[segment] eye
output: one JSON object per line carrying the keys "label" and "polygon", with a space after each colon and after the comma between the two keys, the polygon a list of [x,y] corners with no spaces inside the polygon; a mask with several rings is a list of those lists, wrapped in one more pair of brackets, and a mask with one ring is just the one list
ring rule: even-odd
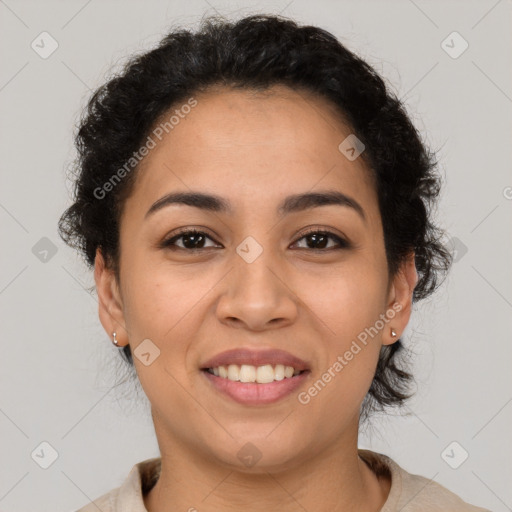
{"label": "eye", "polygon": [[[212,238],[202,231],[194,229],[184,229],[170,238],[166,239],[160,245],[161,248],[167,248],[172,250],[179,249],[193,251],[207,249],[214,247],[219,247]],[[346,249],[352,247],[348,241],[333,233],[325,230],[312,229],[300,235],[302,236],[293,244],[296,245],[302,240],[306,241],[307,247],[298,247],[302,249],[318,250],[323,251],[327,250]],[[207,246],[205,244],[208,239],[215,244]],[[334,246],[329,246],[329,241],[335,241]],[[181,241],[181,245],[176,242]]]}
{"label": "eye", "polygon": [[[204,246],[206,239],[213,241],[205,232],[193,229],[182,230],[179,234],[165,240],[160,244],[161,248],[178,249],[188,250],[190,251],[210,248]],[[176,242],[181,239],[182,241],[182,246],[176,244]]]}
{"label": "eye", "polygon": [[[317,250],[346,249],[350,247],[350,243],[346,240],[331,232],[316,229],[312,229],[302,234],[295,244],[302,240],[306,240],[307,247],[303,247],[306,249]],[[329,239],[335,241],[337,245],[328,247]]]}

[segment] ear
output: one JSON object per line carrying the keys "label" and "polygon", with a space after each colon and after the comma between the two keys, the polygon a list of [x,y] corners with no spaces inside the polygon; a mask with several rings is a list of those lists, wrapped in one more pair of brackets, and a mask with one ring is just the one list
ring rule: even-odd
{"label": "ear", "polygon": [[[408,257],[404,261],[390,283],[390,288],[388,296],[387,312],[386,314],[390,319],[383,333],[382,340],[383,345],[391,345],[399,339],[408,324],[412,310],[412,304],[413,292],[418,281],[418,276],[415,265],[415,253],[410,253]],[[392,330],[396,333],[396,337],[391,334]],[[394,312],[394,316],[390,315]]]}
{"label": "ear", "polygon": [[106,267],[104,258],[100,249],[96,249],[94,275],[98,297],[99,307],[99,317],[102,324],[110,339],[112,340],[112,334],[116,331],[118,342],[118,346],[123,346],[127,344],[127,336],[122,301],[114,271]]}

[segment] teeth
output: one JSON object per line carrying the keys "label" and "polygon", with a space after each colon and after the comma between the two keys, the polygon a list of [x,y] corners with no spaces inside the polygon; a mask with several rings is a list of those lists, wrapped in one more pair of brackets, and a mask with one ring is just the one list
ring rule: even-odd
{"label": "teeth", "polygon": [[260,366],[256,369],[255,376],[255,381],[259,383],[269,383],[274,381],[275,374],[274,369],[271,365],[263,365],[265,366]]}
{"label": "teeth", "polygon": [[285,369],[284,365],[281,365],[279,364],[275,366],[274,371],[274,379],[278,381],[283,380],[285,377]]}
{"label": "teeth", "polygon": [[240,380],[239,375],[240,377],[240,369],[238,365],[229,365],[228,368],[228,373],[227,378],[230,380],[234,381],[238,381]]}
{"label": "teeth", "polygon": [[240,369],[239,378],[240,382],[255,382],[256,380],[256,369],[254,366],[246,365],[241,365]]}
{"label": "teeth", "polygon": [[300,371],[290,366],[286,366],[279,364],[274,366],[269,364],[257,367],[252,365],[238,365],[233,364],[226,366],[221,366],[208,369],[209,373],[222,378],[226,378],[232,381],[238,381],[246,383],[269,383],[274,381],[280,381],[286,378],[290,378],[300,374]]}

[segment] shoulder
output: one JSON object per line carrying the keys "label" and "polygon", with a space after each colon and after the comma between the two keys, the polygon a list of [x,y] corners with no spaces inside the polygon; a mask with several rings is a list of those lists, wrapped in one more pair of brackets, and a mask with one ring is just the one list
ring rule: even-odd
{"label": "shoulder", "polygon": [[91,502],[85,506],[75,512],[98,512],[99,509],[103,512],[114,512],[113,503],[114,503],[120,488],[118,487],[102,495]]}
{"label": "shoulder", "polygon": [[419,475],[409,473],[402,468],[388,456],[368,450],[359,450],[359,455],[377,473],[387,472],[391,477],[391,489],[387,500],[381,512],[439,512],[449,510],[453,512],[490,512],[489,510],[472,505],[464,501],[458,496],[443,486],[432,480]]}
{"label": "shoulder", "polygon": [[117,487],[97,498],[76,512],[118,512],[124,512],[128,510],[135,512],[146,512],[143,497],[156,482],[159,476],[161,465],[161,458],[157,458],[147,459],[134,465],[126,478],[120,487]]}

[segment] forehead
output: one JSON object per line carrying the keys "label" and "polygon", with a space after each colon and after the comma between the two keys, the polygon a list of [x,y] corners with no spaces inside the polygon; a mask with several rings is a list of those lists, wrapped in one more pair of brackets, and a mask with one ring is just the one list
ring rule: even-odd
{"label": "forehead", "polygon": [[[351,131],[343,120],[342,115],[330,101],[305,90],[294,90],[282,85],[276,85],[266,90],[236,89],[216,86],[203,93],[193,96],[197,103],[188,114],[180,116],[178,123],[169,131],[174,135],[166,142],[181,147],[192,147],[221,151],[229,148],[259,146],[283,147],[300,145],[306,152],[320,146],[337,148],[340,135],[349,135]],[[166,113],[154,124],[162,126],[171,115]],[[171,112],[180,111],[186,101],[172,107]]]}
{"label": "forehead", "polygon": [[[220,193],[220,189],[238,199],[254,200],[263,197],[269,201],[276,195],[276,202],[284,193],[298,193],[313,189],[317,184],[322,188],[332,188],[373,198],[373,181],[362,157],[350,162],[339,150],[339,144],[351,134],[351,130],[331,102],[308,91],[294,90],[284,86],[275,86],[264,91],[227,89],[220,87],[192,96],[196,103],[193,108],[181,108],[188,101],[175,105],[156,122],[151,133],[155,146],[143,160],[137,173],[137,182],[133,195],[154,200],[174,189],[184,190],[201,188],[206,191]],[[167,130],[162,129],[173,115],[173,124],[167,124]],[[154,133],[160,133],[159,139]]]}

